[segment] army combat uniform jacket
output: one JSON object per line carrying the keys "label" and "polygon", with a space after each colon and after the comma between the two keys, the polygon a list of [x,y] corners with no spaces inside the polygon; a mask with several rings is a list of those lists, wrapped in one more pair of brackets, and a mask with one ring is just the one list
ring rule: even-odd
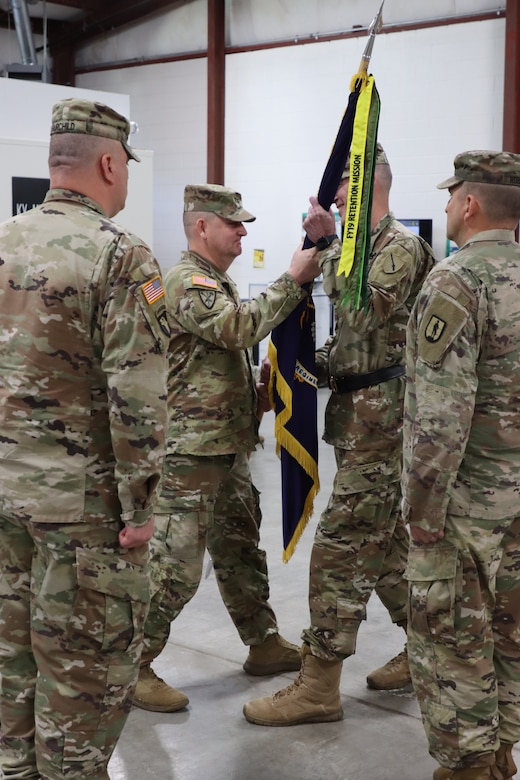
{"label": "army combat uniform jacket", "polygon": [[241,302],[236,286],[230,277],[193,252],[183,252],[180,262],[167,273],[165,279],[172,332],[169,357],[170,363],[169,399],[170,417],[168,441],[168,453],[200,455],[217,455],[252,451],[257,443],[256,393],[248,349],[261,340],[293,310],[306,293],[289,274],[285,273],[259,296],[248,302]]}
{"label": "army combat uniform jacket", "polygon": [[5,516],[35,522],[70,523],[93,523],[116,519],[133,526],[142,526],[150,519],[161,475],[166,428],[166,363],[167,329],[164,292],[159,269],[148,248],[139,239],[107,218],[98,203],[71,191],[53,189],[40,206],[1,225],[0,294],[0,510]]}
{"label": "army combat uniform jacket", "polygon": [[406,390],[404,425],[403,515],[413,527],[444,534],[430,543],[411,543],[405,576],[409,585],[408,658],[431,755],[444,767],[490,765],[500,742],[511,746],[520,739],[520,689],[518,672],[520,609],[520,582],[518,577],[520,466],[520,296],[520,249],[511,230],[490,230],[476,234],[455,254],[432,271],[419,295],[410,319],[407,340],[409,382]]}
{"label": "army combat uniform jacket", "polygon": [[491,230],[474,235],[455,255],[439,264],[429,277],[417,301],[409,326],[408,364],[410,369],[405,412],[405,469],[403,486],[405,520],[434,532],[443,528],[446,514],[495,520],[519,515],[520,477],[520,296],[520,249],[511,231]]}
{"label": "army combat uniform jacket", "polygon": [[[317,372],[320,385],[334,385],[334,379],[370,373],[379,369],[403,365],[407,321],[415,298],[434,260],[429,246],[395,219],[392,213],[387,213],[372,232],[368,280],[368,304],[359,311],[342,302],[341,277],[336,276],[341,250],[339,240],[321,254],[324,290],[335,305],[335,333],[317,353]],[[351,453],[353,465],[374,462],[394,456],[398,464],[400,460],[402,407],[405,381],[400,377],[352,392],[332,392],[326,409],[324,440]]]}

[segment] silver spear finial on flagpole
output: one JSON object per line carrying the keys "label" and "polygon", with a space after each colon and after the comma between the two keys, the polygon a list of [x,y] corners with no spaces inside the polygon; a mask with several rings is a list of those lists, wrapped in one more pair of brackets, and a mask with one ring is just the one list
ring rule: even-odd
{"label": "silver spear finial on flagpole", "polygon": [[375,37],[379,33],[383,26],[382,13],[385,0],[382,0],[381,5],[378,12],[372,21],[368,28],[369,39],[367,43],[361,59],[360,71],[367,72],[372,53]]}

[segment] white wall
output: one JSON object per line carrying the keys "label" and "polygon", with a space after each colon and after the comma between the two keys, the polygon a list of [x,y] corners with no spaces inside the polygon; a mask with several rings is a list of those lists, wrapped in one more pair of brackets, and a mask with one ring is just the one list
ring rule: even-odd
{"label": "white wall", "polygon": [[48,141],[51,122],[52,107],[57,101],[71,97],[75,97],[93,100],[99,99],[127,117],[130,111],[130,99],[128,94],[117,94],[113,91],[105,90],[93,91],[87,88],[72,87],[28,81],[12,78],[0,78],[0,105],[10,109],[0,111],[0,138],[30,139]]}
{"label": "white wall", "polygon": [[[0,113],[0,170],[2,174],[0,185],[0,220],[8,219],[12,213],[11,181],[13,176],[24,177],[48,178],[48,143],[51,121],[52,105],[59,100],[70,97],[77,97],[104,102],[127,117],[130,113],[130,100],[128,95],[96,90],[80,89],[0,77],[0,105],[10,107]],[[117,215],[116,219],[120,224],[135,232],[153,248],[153,151],[138,149],[134,142],[135,136],[131,136],[131,144],[135,146],[141,159],[141,163],[130,162],[129,190],[125,209]]]}
{"label": "white wall", "polygon": [[179,261],[180,252],[186,244],[182,226],[183,191],[186,183],[206,182],[207,136],[207,70],[206,59],[197,59],[175,63],[89,74],[78,78],[78,84],[101,90],[103,84],[109,83],[111,89],[128,89],[132,94],[132,118],[138,123],[139,129],[134,143],[154,150],[154,188],[153,193],[154,247],[157,258],[165,269]]}
{"label": "white wall", "polygon": [[[308,197],[316,191],[346,104],[351,76],[356,71],[367,39],[358,38],[233,54],[226,57],[226,118],[225,173],[226,184],[242,192],[245,206],[259,217],[247,227],[249,234],[243,241],[243,255],[234,262],[232,273],[245,297],[251,283],[268,283],[287,267],[291,253],[301,236],[301,213],[307,209]],[[436,184],[451,173],[454,154],[468,148],[501,148],[502,134],[505,20],[497,19],[378,36],[370,67],[383,100],[379,136],[388,153],[394,171],[393,210],[401,218],[433,218],[433,246],[438,257],[445,255],[445,192],[436,190]],[[94,89],[124,90],[131,96],[132,116],[140,125],[139,142],[154,151],[154,249],[164,268],[176,263],[185,244],[181,221],[183,185],[206,180],[206,143],[207,68],[205,58],[173,63],[91,73],[78,76],[77,85]],[[253,249],[265,249],[265,269],[253,268]],[[187,5],[200,8],[200,2]]]}

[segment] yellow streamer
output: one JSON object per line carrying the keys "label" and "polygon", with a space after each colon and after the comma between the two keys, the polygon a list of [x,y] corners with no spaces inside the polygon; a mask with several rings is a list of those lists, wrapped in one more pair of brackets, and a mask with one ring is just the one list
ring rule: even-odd
{"label": "yellow streamer", "polygon": [[363,192],[367,132],[374,82],[373,76],[369,76],[363,85],[357,102],[350,156],[350,173],[343,239],[342,252],[338,268],[338,275],[344,274],[346,278],[350,275],[354,263],[357,237]]}

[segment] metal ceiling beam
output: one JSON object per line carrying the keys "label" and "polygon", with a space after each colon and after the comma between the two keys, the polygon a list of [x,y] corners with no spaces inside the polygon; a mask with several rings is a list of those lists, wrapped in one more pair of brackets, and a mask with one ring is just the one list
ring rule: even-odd
{"label": "metal ceiling beam", "polygon": [[71,8],[84,11],[89,11],[96,8],[99,4],[97,0],[49,0],[55,5]]}
{"label": "metal ceiling beam", "polygon": [[113,0],[109,3],[104,0],[91,0],[86,14],[81,20],[70,23],[62,23],[60,31],[54,30],[49,36],[49,42],[52,52],[81,45],[98,36],[108,32],[112,32],[119,27],[135,22],[155,13],[181,7],[194,0]]}

